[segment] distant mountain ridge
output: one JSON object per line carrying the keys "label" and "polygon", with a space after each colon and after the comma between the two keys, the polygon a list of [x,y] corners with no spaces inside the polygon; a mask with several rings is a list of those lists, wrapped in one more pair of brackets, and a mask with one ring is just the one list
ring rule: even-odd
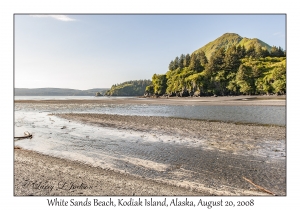
{"label": "distant mountain ridge", "polygon": [[269,51],[271,50],[271,46],[264,42],[256,38],[250,39],[251,38],[242,37],[239,35],[235,33],[226,33],[221,36],[213,41],[212,41],[200,48],[193,52],[194,53],[198,53],[201,51],[203,51],[208,59],[210,58],[212,54],[222,47],[225,47],[226,50],[232,46],[239,46],[237,45],[243,46],[247,49],[252,45],[254,45],[254,47],[259,47],[260,45],[263,49],[267,49]]}
{"label": "distant mountain ridge", "polygon": [[70,89],[62,88],[15,88],[15,96],[95,96],[97,92],[101,92],[99,93],[104,94],[110,88],[97,88],[85,90]]}

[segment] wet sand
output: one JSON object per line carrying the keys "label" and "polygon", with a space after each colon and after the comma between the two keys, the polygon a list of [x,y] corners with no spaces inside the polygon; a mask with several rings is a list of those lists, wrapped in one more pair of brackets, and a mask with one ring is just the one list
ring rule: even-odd
{"label": "wet sand", "polygon": [[[133,146],[132,153],[140,154],[137,156],[151,163],[137,163],[124,160],[123,165],[126,165],[126,170],[141,177],[147,177],[151,174],[157,174],[165,183],[183,186],[216,195],[256,195],[261,194],[254,189],[242,178],[245,177],[261,185],[279,195],[285,195],[286,184],[285,157],[285,127],[277,126],[271,126],[251,125],[217,122],[161,117],[127,116],[99,114],[58,114],[55,115],[70,120],[101,127],[106,126],[124,130],[125,131],[138,131],[159,136],[167,135],[175,137],[171,140],[169,146],[165,143],[151,143],[152,148],[139,145]],[[157,167],[153,163],[159,163]]]}
{"label": "wet sand", "polygon": [[[285,133],[286,131],[284,126],[268,125],[242,124],[189,119],[184,119],[167,117],[149,116],[131,116],[121,115],[99,114],[75,113],[67,113],[65,114],[54,114],[54,115],[68,120],[75,121],[101,127],[108,127],[126,131],[130,130],[151,133],[156,136],[163,135],[177,136],[180,139],[187,138],[194,142],[185,142],[186,147],[191,143],[212,149],[215,149],[237,154],[242,154],[281,157],[285,156],[285,151],[275,151],[276,148],[270,149],[265,149],[266,145],[273,146],[281,142],[285,144]],[[258,154],[259,151],[264,154]]]}
{"label": "wet sand", "polygon": [[[120,162],[120,168],[127,172],[106,170],[76,162],[47,156],[24,150],[15,149],[15,195],[153,195],[269,195],[262,192],[245,181],[244,177],[278,195],[286,195],[285,127],[279,126],[273,126],[251,125],[172,118],[161,117],[128,116],[100,114],[85,114],[71,113],[69,114],[54,114],[56,116],[83,124],[89,124],[94,126],[114,128],[128,132],[136,131],[147,134],[172,136],[176,142],[146,144],[142,142],[131,147],[132,157],[138,157],[146,161],[137,163],[126,160]],[[58,189],[57,185],[62,180],[68,184],[86,182],[93,189],[79,189],[73,190]],[[96,101],[66,101],[20,101],[16,103],[42,103],[47,104],[58,103],[62,104],[75,103],[100,103]],[[274,105],[274,99],[266,100],[244,100],[237,98],[245,105],[270,102]],[[33,188],[38,186],[36,182],[47,183],[57,187],[50,191]],[[126,103],[138,103],[147,99],[128,99]],[[170,99],[149,99],[156,103]],[[211,99],[214,104],[219,100],[226,103],[226,99]],[[285,104],[285,100],[276,100],[280,104]],[[173,100],[177,103],[184,99]],[[114,103],[121,103],[119,99]],[[95,179],[96,184],[92,184]]]}
{"label": "wet sand", "polygon": [[14,153],[15,157],[14,174],[15,179],[14,182],[15,186],[14,191],[14,196],[60,196],[64,195],[71,196],[91,196],[95,195],[100,196],[148,196],[159,195],[163,196],[188,195],[207,195],[207,192],[194,191],[181,187],[174,186],[133,176],[128,174],[123,174],[97,167],[92,167],[88,165],[76,162],[44,155],[31,151],[20,149],[15,149]]}

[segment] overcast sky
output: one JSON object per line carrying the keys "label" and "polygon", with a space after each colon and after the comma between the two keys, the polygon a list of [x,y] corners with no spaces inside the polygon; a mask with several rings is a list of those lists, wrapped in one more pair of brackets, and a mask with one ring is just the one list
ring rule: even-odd
{"label": "overcast sky", "polygon": [[180,55],[190,53],[210,42],[227,32],[236,33],[243,37],[252,38],[257,38],[271,45],[280,46],[285,50],[286,15],[280,15],[14,15],[15,39],[15,88],[38,88],[47,87],[79,89],[84,90],[94,88],[109,88],[114,84],[130,80],[145,79],[150,79],[154,73],[165,73],[171,60]]}

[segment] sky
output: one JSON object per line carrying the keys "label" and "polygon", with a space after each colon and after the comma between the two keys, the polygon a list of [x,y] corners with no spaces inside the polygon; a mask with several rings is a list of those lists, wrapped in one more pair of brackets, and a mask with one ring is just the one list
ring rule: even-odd
{"label": "sky", "polygon": [[45,87],[78,89],[83,90],[95,88],[109,88],[113,85],[131,80],[146,79],[151,79],[154,73],[161,74],[167,72],[170,61],[182,54],[191,53],[209,42],[214,40],[225,33],[236,33],[243,37],[260,39],[272,46],[279,46],[286,50],[286,15],[282,14],[272,15],[227,15],[180,14],[176,15],[135,15],[89,14],[85,15],[63,14],[58,15],[44,14],[14,14],[14,87],[19,88],[45,88]]}
{"label": "sky", "polygon": [[[29,0],[24,1],[18,0],[2,0],[0,4],[1,48],[0,52],[1,103],[1,127],[3,131],[3,144],[0,150],[2,155],[1,164],[4,168],[2,175],[3,180],[7,180],[1,187],[2,206],[21,208],[28,206],[32,209],[40,209],[46,206],[45,198],[24,199],[13,196],[13,154],[11,140],[13,135],[14,87],[66,87],[82,89],[87,89],[95,87],[108,87],[112,84],[132,79],[131,69],[126,75],[124,68],[118,73],[123,74],[118,80],[116,74],[112,80],[108,78],[111,73],[108,69],[104,70],[104,64],[96,62],[92,65],[77,59],[87,57],[86,52],[88,47],[92,50],[94,45],[88,45],[89,41],[96,42],[104,41],[103,39],[91,40],[78,37],[88,36],[88,32],[96,29],[95,24],[100,28],[104,28],[95,18],[89,17],[67,15],[72,21],[65,21],[49,17],[43,18],[15,15],[19,13],[42,13],[46,14],[55,13],[142,13],[242,13],[270,13],[287,14],[287,37],[284,37],[285,24],[284,17],[255,18],[256,15],[236,16],[207,16],[197,21],[188,20],[189,31],[187,28],[187,21],[174,20],[171,25],[165,23],[164,27],[169,26],[164,33],[170,30],[174,32],[163,41],[167,48],[160,46],[156,52],[155,61],[149,59],[147,65],[154,64],[160,68],[150,67],[146,69],[145,64],[141,69],[142,75],[138,79],[151,77],[153,73],[166,73],[169,62],[175,57],[183,53],[189,53],[227,32],[234,32],[249,38],[258,38],[272,45],[284,47],[284,42],[287,38],[287,107],[287,149],[288,153],[287,164],[287,196],[280,198],[255,197],[255,205],[252,209],[269,209],[273,207],[283,209],[289,206],[298,206],[299,184],[299,140],[299,118],[300,114],[299,103],[299,73],[298,69],[299,63],[298,53],[299,45],[299,26],[300,16],[297,1],[262,0],[254,0],[247,2],[236,0],[227,1],[217,0],[206,1],[204,5],[200,0],[183,1],[179,0],[154,0],[148,1],[120,0],[100,1],[96,0],[72,1],[53,0],[49,1]],[[86,80],[81,78],[82,74],[76,70],[80,70],[87,74],[94,74]],[[79,55],[75,56],[79,49],[80,43],[86,47]],[[117,59],[112,59],[110,71],[117,64]],[[242,198],[234,196],[226,199],[236,201]],[[67,50],[72,41],[77,39],[72,49]],[[73,64],[67,62],[62,59],[67,57]],[[90,68],[84,68],[80,65],[79,60],[83,64]],[[110,52],[118,53],[122,51],[114,51],[110,46]],[[80,26],[85,25],[85,31],[81,31]],[[160,25],[164,21],[157,21],[155,25]],[[116,30],[116,26],[108,25],[106,29],[110,26]],[[70,75],[64,76],[62,70]],[[125,66],[124,60],[119,65]],[[132,30],[124,30],[129,34]],[[210,196],[209,200],[217,200]],[[124,26],[125,18],[120,27]],[[161,59],[163,64],[157,63]],[[37,48],[43,49],[37,52]],[[142,53],[148,53],[144,49]],[[130,62],[131,66],[136,63]],[[183,26],[186,31],[181,30]],[[96,49],[99,54],[100,49]],[[127,56],[126,52],[123,56]]]}

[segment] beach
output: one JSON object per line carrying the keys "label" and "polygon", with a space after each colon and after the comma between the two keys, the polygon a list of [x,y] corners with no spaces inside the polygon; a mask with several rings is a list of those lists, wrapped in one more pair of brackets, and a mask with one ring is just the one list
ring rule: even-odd
{"label": "beach", "polygon": [[95,195],[100,196],[145,196],[158,195],[162,196],[191,195],[207,195],[203,192],[197,192],[175,186],[165,184],[129,175],[130,174],[123,174],[112,171],[94,167],[85,164],[44,155],[31,151],[19,149],[14,150],[15,157],[14,174],[15,178],[14,182],[15,186],[14,192],[15,196],[59,196],[63,195],[74,196],[91,196]]}
{"label": "beach", "polygon": [[[55,113],[48,113],[49,118],[62,119],[66,122],[89,126],[96,128],[105,128],[128,134],[136,134],[140,136],[137,141],[127,142],[115,141],[116,146],[112,147],[107,143],[102,143],[100,148],[109,148],[111,153],[116,152],[119,158],[116,167],[108,168],[71,160],[55,157],[16,147],[15,152],[14,172],[15,178],[15,195],[125,195],[129,196],[140,195],[199,195],[271,195],[256,186],[261,186],[276,195],[286,195],[286,126],[247,124],[156,116],[134,116],[113,114],[91,113]],[[159,104],[186,105],[230,105],[251,106],[255,105],[274,106],[285,106],[285,97],[244,97],[211,97],[195,98],[131,99],[89,100],[42,100],[38,101],[30,100],[15,101],[16,105],[21,104],[42,110],[43,106],[52,107],[101,103],[112,104]],[[65,124],[65,136],[72,133],[71,126]],[[250,180],[257,185],[255,186],[246,180]],[[148,139],[154,139],[151,143]]]}

